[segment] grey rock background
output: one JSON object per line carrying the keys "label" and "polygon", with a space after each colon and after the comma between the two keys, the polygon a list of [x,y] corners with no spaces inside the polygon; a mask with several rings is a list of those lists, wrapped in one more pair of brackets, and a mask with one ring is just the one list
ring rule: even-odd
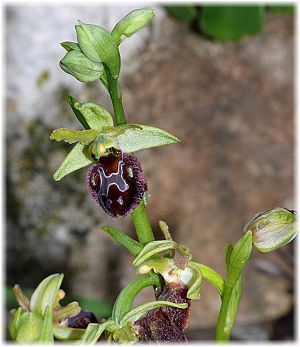
{"label": "grey rock background", "polygon": [[[182,140],[182,144],[145,151],[138,154],[149,182],[150,197],[149,212],[157,237],[161,237],[156,222],[161,218],[168,223],[175,239],[189,246],[197,260],[213,267],[224,275],[224,254],[226,245],[238,241],[244,224],[256,213],[278,205],[294,209],[293,179],[294,165],[293,92],[293,17],[289,15],[267,16],[263,32],[258,36],[246,38],[236,44],[222,44],[210,41],[191,32],[184,24],[166,17],[162,9],[156,8],[156,18],[153,24],[122,44],[122,85],[124,105],[128,119],[131,123],[151,124],[173,133]],[[79,127],[63,97],[69,93],[83,102],[97,102],[112,110],[105,90],[95,83],[84,85],[61,71],[57,64],[64,53],[58,42],[75,39],[74,25],[77,19],[101,25],[111,30],[116,21],[131,10],[133,6],[13,5],[6,7],[7,151],[6,175],[7,183],[7,283],[11,285],[17,282],[26,287],[34,287],[47,275],[54,272],[65,272],[64,289],[73,294],[101,299],[112,303],[120,290],[134,275],[130,257],[98,229],[102,225],[113,225],[133,235],[131,220],[113,220],[105,216],[88,194],[85,185],[85,169],[68,176],[56,184],[51,176],[69,149],[66,145],[49,141],[49,133],[57,127]],[[244,292],[235,333],[239,339],[266,340],[271,329],[252,328],[252,336],[243,333],[243,324],[263,324],[286,314],[292,305],[292,298],[288,291],[290,283],[278,276],[269,276],[257,270],[257,264],[265,260],[269,268],[274,264],[281,266],[282,262],[276,253],[262,256],[256,253],[246,269]],[[191,338],[205,339],[205,330],[213,327],[217,319],[219,299],[213,288],[204,283],[201,300],[193,304],[189,331]],[[141,302],[152,297],[151,291],[147,291],[137,301]]]}

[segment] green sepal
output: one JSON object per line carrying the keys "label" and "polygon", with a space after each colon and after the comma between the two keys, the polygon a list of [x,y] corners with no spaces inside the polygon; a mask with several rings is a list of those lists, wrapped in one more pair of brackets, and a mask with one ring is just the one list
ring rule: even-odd
{"label": "green sepal", "polygon": [[196,300],[200,299],[200,291],[202,284],[202,274],[200,270],[196,265],[191,262],[189,262],[188,266],[191,271],[192,269],[193,275],[193,276],[191,280],[188,284],[188,288],[187,297],[189,299]]}
{"label": "green sepal", "polygon": [[60,180],[67,175],[77,170],[87,166],[93,163],[93,161],[90,157],[88,150],[88,147],[80,143],[77,143],[69,153],[54,174],[53,177],[55,181],[59,181]]}
{"label": "green sepal", "polygon": [[87,344],[95,344],[98,340],[99,338],[106,329],[110,329],[114,328],[117,329],[116,323],[114,321],[110,320],[100,324],[94,323],[90,323],[86,329],[85,328],[85,332],[82,337],[80,343],[80,345]]}
{"label": "green sepal", "polygon": [[63,341],[68,340],[68,341],[72,341],[81,339],[84,333],[85,333],[85,329],[80,329],[64,327],[60,325],[54,324],[53,325],[53,333],[55,338]]}
{"label": "green sepal", "polygon": [[63,274],[53,274],[44,279],[38,286],[35,290],[31,297],[30,302],[30,310],[39,313],[43,316],[48,305],[52,311],[53,305],[55,301],[64,276]]}
{"label": "green sepal", "polygon": [[125,124],[120,126],[112,127],[106,127],[102,131],[111,136],[116,138],[122,151],[128,153],[136,152],[143,149],[161,146],[169,144],[181,142],[178,138],[158,128],[153,127],[145,125],[131,124]]}
{"label": "green sepal", "polygon": [[113,37],[119,46],[124,37],[129,37],[147,25],[151,22],[155,15],[153,9],[136,9],[129,13],[116,24],[111,33],[112,37]]}
{"label": "green sepal", "polygon": [[138,242],[119,230],[113,227],[109,226],[105,226],[101,227],[101,229],[110,235],[113,239],[130,252],[133,256],[137,256],[143,248],[143,246]]}
{"label": "green sepal", "polygon": [[193,265],[198,267],[201,272],[203,279],[204,279],[211,283],[218,291],[221,297],[224,289],[225,283],[225,282],[222,276],[215,271],[209,267],[203,264],[202,264],[192,261],[191,260],[189,264],[193,264]]}
{"label": "green sepal", "polygon": [[79,25],[76,25],[77,39],[81,50],[88,58],[97,63],[103,63],[109,68],[110,72],[115,79],[119,77],[121,61],[120,60],[120,55],[117,44],[114,39],[109,32],[102,28],[98,26],[90,24],[86,24],[80,21],[79,20]]}
{"label": "green sepal", "polygon": [[17,334],[15,340],[17,343],[22,344],[28,344],[37,343],[39,340],[43,324],[43,320],[41,315],[39,313],[35,312],[23,312],[19,318],[19,322]]}
{"label": "green sepal", "polygon": [[82,117],[83,117],[90,128],[98,130],[100,132],[102,131],[104,127],[112,127],[114,123],[113,124],[113,119],[111,115],[105,108],[100,105],[92,103],[84,103],[82,104],[78,101],[73,104],[74,109],[81,113]]}
{"label": "green sepal", "polygon": [[50,306],[48,305],[43,316],[43,320],[41,332],[39,339],[39,342],[44,343],[52,344],[54,342],[53,331],[53,324],[52,311]]}
{"label": "green sepal", "polygon": [[9,332],[10,335],[13,340],[17,340],[16,339],[18,333],[18,331],[20,324],[20,318],[23,312],[20,306],[17,310],[14,310],[13,315],[12,317],[8,328]]}
{"label": "green sepal", "polygon": [[137,277],[136,279],[128,283],[123,289],[118,296],[114,304],[112,314],[112,319],[119,324],[122,319],[126,313],[130,311],[134,300],[140,291],[147,287],[152,286],[156,286],[156,287],[160,286],[160,276],[153,273],[149,273],[149,274],[142,276]]}
{"label": "green sepal", "polygon": [[65,41],[65,42],[60,43],[61,46],[69,52],[69,51],[76,50],[80,51],[80,47],[79,47],[78,43],[73,42],[69,41]]}
{"label": "green sepal", "polygon": [[104,69],[103,64],[99,63],[95,63],[95,62],[87,58],[81,51],[77,50],[70,50],[66,54],[61,60],[59,64],[62,70],[71,75],[81,82],[90,82],[98,80],[102,74]]}
{"label": "green sepal", "polygon": [[82,130],[82,131],[68,129],[66,128],[55,129],[51,134],[50,137],[51,140],[62,141],[72,144],[73,143],[78,142],[82,144],[87,144],[91,142],[96,138],[99,133],[99,131],[95,129]]}
{"label": "green sepal", "polygon": [[125,314],[120,323],[121,326],[123,326],[128,322],[134,322],[139,319],[143,316],[149,311],[160,307],[172,307],[181,309],[185,309],[189,306],[188,305],[187,303],[176,303],[168,301],[159,300],[155,301],[154,301],[143,304],[133,309],[132,310]]}

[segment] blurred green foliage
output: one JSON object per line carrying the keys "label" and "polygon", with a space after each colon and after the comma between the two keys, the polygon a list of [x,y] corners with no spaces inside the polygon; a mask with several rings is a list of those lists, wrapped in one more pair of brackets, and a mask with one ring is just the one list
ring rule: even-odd
{"label": "blurred green foliage", "polygon": [[[93,312],[97,316],[102,319],[103,318],[110,318],[112,311],[112,305],[106,302],[99,300],[92,299],[83,297],[73,296],[68,294],[64,299],[60,301],[60,305],[65,305],[73,301],[77,301],[82,309],[83,310]],[[6,303],[8,310],[15,308],[19,305],[17,303],[11,287],[7,286],[5,289]],[[23,291],[27,297],[31,297],[33,290],[31,289],[24,289]]]}
{"label": "blurred green foliage", "polygon": [[212,39],[223,42],[236,41],[247,35],[258,34],[263,28],[265,12],[269,11],[273,13],[280,14],[285,13],[290,14],[294,14],[294,5],[291,4],[274,6],[255,5],[242,6],[244,5],[234,6],[229,5],[221,6],[216,5],[212,6],[205,5],[203,6],[197,6],[190,4],[192,5],[169,6],[165,6],[166,11],[172,16],[185,22],[189,23],[194,30],[207,36]]}

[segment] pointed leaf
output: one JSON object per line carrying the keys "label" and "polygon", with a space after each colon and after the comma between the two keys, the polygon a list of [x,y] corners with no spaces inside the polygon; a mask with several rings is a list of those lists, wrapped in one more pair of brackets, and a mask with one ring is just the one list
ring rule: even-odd
{"label": "pointed leaf", "polygon": [[38,286],[31,297],[30,302],[30,307],[31,311],[39,312],[43,316],[48,305],[53,310],[53,304],[55,301],[64,276],[63,274],[53,274],[44,279]]}
{"label": "pointed leaf", "polygon": [[128,250],[133,256],[137,256],[143,248],[143,246],[137,241],[133,239],[126,234],[113,227],[109,226],[105,226],[101,228],[101,229],[107,233],[117,242],[122,246]]}
{"label": "pointed leaf", "polygon": [[75,102],[74,104],[74,108],[81,113],[82,117],[83,117],[88,125],[91,129],[97,129],[98,131],[102,131],[103,127],[108,127],[113,126],[113,119],[109,112],[103,107],[100,105],[92,103],[85,103],[81,104],[80,102]]}
{"label": "pointed leaf", "polygon": [[128,153],[136,152],[137,151],[148,148],[161,146],[173,143],[177,143],[181,141],[176,137],[158,128],[153,127],[144,125],[131,124],[119,125],[121,126],[103,128],[103,131],[109,135],[116,138],[119,144],[122,151]]}
{"label": "pointed leaf", "polygon": [[155,241],[151,242],[146,245],[135,259],[133,263],[136,267],[140,265],[146,260],[148,259],[155,254],[168,250],[177,248],[177,243],[173,241],[169,240],[163,240],[161,241]]}
{"label": "pointed leaf", "polygon": [[60,43],[62,47],[68,51],[76,50],[80,51],[80,47],[79,47],[78,43],[67,41]]}
{"label": "pointed leaf", "polygon": [[66,157],[62,163],[54,174],[53,177],[55,181],[59,181],[60,180],[67,175],[77,170],[87,166],[93,163],[93,162],[89,155],[88,151],[88,147],[80,143],[77,143]]}
{"label": "pointed leaf", "polygon": [[96,138],[99,133],[99,131],[95,129],[83,130],[81,131],[73,130],[65,128],[60,128],[62,129],[57,129],[52,132],[50,136],[51,141],[52,140],[61,141],[67,142],[71,144],[77,142],[81,143],[82,144],[87,144],[91,142]]}
{"label": "pointed leaf", "polygon": [[155,15],[153,9],[138,9],[132,11],[123,18],[117,23],[113,29],[111,34],[119,46],[122,41],[124,37],[130,37],[136,32],[144,27],[149,24]]}
{"label": "pointed leaf", "polygon": [[109,32],[102,28],[98,26],[90,24],[86,24],[79,21],[79,25],[76,25],[76,29],[78,42],[81,50],[88,58],[97,63],[103,62],[109,69],[112,75],[115,79],[119,76],[120,68],[120,56],[119,52],[118,47],[114,39]]}
{"label": "pointed leaf", "polygon": [[59,64],[62,69],[67,73],[73,76],[81,82],[90,82],[98,80],[102,74],[104,69],[103,64],[99,63],[95,63],[95,62],[87,58],[81,51],[77,50],[71,50],[65,54],[65,55],[61,60]]}
{"label": "pointed leaf", "polygon": [[52,344],[54,342],[53,331],[52,311],[50,306],[48,305],[46,308],[45,313],[43,317],[43,321],[40,338],[39,337],[39,342],[44,343]]}
{"label": "pointed leaf", "polygon": [[171,307],[182,309],[184,309],[188,307],[188,303],[176,303],[168,301],[158,300],[156,301],[150,302],[139,306],[130,311],[126,314],[124,316],[120,323],[121,326],[123,326],[128,322],[134,322],[139,319],[149,311],[157,308],[166,306]]}

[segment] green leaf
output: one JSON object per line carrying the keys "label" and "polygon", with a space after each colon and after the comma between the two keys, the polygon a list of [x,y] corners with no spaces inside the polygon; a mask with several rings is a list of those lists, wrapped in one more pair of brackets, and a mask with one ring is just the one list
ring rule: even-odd
{"label": "green leaf", "polygon": [[189,262],[196,266],[197,266],[201,272],[203,279],[204,279],[211,283],[218,291],[220,295],[221,297],[224,289],[225,283],[225,282],[221,275],[220,275],[215,271],[209,267],[203,264],[202,264],[192,261]]}
{"label": "green leaf", "polygon": [[232,290],[227,309],[226,315],[226,319],[225,330],[230,333],[232,331],[237,314],[240,302],[240,300],[242,292],[242,275],[240,275],[233,289]]}
{"label": "green leaf", "polygon": [[77,142],[78,142],[82,144],[87,144],[91,142],[96,138],[99,133],[99,131],[95,129],[83,130],[81,131],[73,130],[65,128],[60,128],[62,129],[57,129],[52,132],[50,136],[50,140],[63,141],[71,144]]}
{"label": "green leaf", "polygon": [[239,39],[248,34],[256,34],[260,32],[262,28],[264,19],[264,6],[222,6],[216,5],[218,6],[204,6],[202,10],[202,15],[199,23],[202,29],[207,35],[212,37],[217,40],[224,41],[234,41]]}
{"label": "green leaf", "polygon": [[103,62],[109,69],[112,75],[115,79],[118,78],[120,71],[120,56],[117,44],[111,34],[104,29],[98,26],[90,24],[86,24],[79,21],[79,25],[76,25],[76,29],[78,42],[81,50],[88,58],[97,63]]}
{"label": "green leaf", "polygon": [[39,312],[43,316],[48,305],[52,310],[53,304],[57,296],[58,291],[61,285],[64,275],[62,274],[53,274],[44,279],[38,286],[31,297],[30,302],[30,307],[31,311]]}
{"label": "green leaf", "polygon": [[92,103],[85,103],[81,104],[81,103],[77,101],[73,105],[74,108],[81,113],[82,116],[85,120],[88,125],[91,129],[97,129],[100,133],[104,127],[108,127],[113,126],[113,119],[111,115],[105,108],[100,105]]}
{"label": "green leaf", "polygon": [[122,246],[128,250],[133,256],[137,256],[143,248],[143,246],[137,241],[133,239],[124,233],[113,227],[109,226],[104,226],[100,228],[107,233],[117,242]]}
{"label": "green leaf", "polygon": [[251,255],[252,247],[252,235],[251,231],[247,231],[243,236],[235,245],[231,253],[229,265],[228,277],[226,282],[227,286],[231,287],[233,288],[235,284],[242,272],[246,263]]}
{"label": "green leaf", "polygon": [[44,343],[52,344],[54,342],[53,331],[52,312],[52,310],[50,306],[48,305],[46,308],[45,313],[43,317],[43,321],[40,338],[39,337],[39,342]]}
{"label": "green leaf", "polygon": [[105,322],[101,324],[94,323],[90,323],[86,329],[84,335],[82,336],[80,344],[82,345],[85,344],[95,344],[104,331],[108,328],[114,328],[114,326],[117,330],[116,324],[114,321],[110,320]]}
{"label": "green leaf", "polygon": [[63,341],[68,340],[68,341],[77,340],[81,339],[84,333],[85,333],[85,329],[70,328],[61,326],[62,325],[53,324],[53,333],[56,339],[58,339]]}
{"label": "green leaf", "polygon": [[93,163],[93,162],[89,155],[88,151],[88,147],[80,143],[77,143],[69,153],[54,174],[53,177],[55,181],[59,181],[60,180],[67,175],[77,170],[87,166]]}
{"label": "green leaf", "polygon": [[197,16],[197,10],[195,6],[191,5],[187,6],[164,6],[164,7],[168,13],[177,18],[181,20],[186,22],[190,22],[194,20]]}
{"label": "green leaf", "polygon": [[160,307],[172,307],[181,309],[185,309],[189,306],[188,305],[187,303],[176,303],[168,301],[158,300],[157,301],[153,301],[139,306],[130,311],[126,314],[124,316],[120,323],[121,326],[123,326],[128,322],[134,322],[139,319],[149,311]]}
{"label": "green leaf", "polygon": [[139,254],[135,259],[133,263],[136,267],[140,265],[146,260],[153,256],[155,254],[157,254],[164,251],[174,249],[177,247],[177,243],[171,240],[161,240],[157,241],[154,241],[147,243]]}
{"label": "green leaf", "polygon": [[116,138],[122,151],[128,153],[136,152],[137,151],[148,148],[161,146],[169,144],[181,142],[178,138],[158,128],[153,127],[144,125],[130,124],[126,124],[118,126],[114,127],[108,127],[103,129],[104,132],[109,135]]}
{"label": "green leaf", "polygon": [[136,9],[129,13],[116,24],[111,33],[112,37],[113,37],[119,46],[124,37],[129,37],[147,25],[151,22],[155,15],[153,9]]}
{"label": "green leaf", "polygon": [[60,43],[62,47],[68,51],[69,53],[69,51],[76,50],[80,51],[80,48],[78,44],[74,42],[66,41],[61,43]]}
{"label": "green leaf", "polygon": [[99,79],[104,71],[103,64],[99,63],[95,63],[95,62],[87,58],[81,51],[77,50],[72,50],[68,52],[61,60],[59,64],[62,69],[67,73],[73,76],[81,82],[91,82]]}

